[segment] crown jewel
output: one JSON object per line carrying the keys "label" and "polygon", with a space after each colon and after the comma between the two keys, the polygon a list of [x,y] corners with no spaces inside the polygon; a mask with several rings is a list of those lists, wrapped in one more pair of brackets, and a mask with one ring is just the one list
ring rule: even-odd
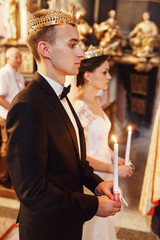
{"label": "crown jewel", "polygon": [[103,48],[96,48],[96,47],[92,45],[91,44],[85,53],[85,55],[86,59],[87,59],[100,56],[104,55],[104,53]]}
{"label": "crown jewel", "polygon": [[72,9],[71,13],[66,12],[62,11],[61,11],[55,7],[51,9],[49,9],[46,15],[41,17],[36,17],[32,14],[29,11],[28,14],[28,34],[32,33],[31,32],[36,30],[42,28],[53,25],[69,23],[73,23],[74,24],[76,23],[75,12],[75,7],[76,6],[72,5]]}

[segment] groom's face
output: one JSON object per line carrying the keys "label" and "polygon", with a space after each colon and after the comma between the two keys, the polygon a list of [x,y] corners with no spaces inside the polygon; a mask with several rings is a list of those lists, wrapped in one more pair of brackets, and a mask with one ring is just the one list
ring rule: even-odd
{"label": "groom's face", "polygon": [[81,61],[81,58],[84,58],[84,53],[81,48],[79,44],[80,39],[77,27],[70,24],[61,24],[63,25],[59,25],[55,26],[55,32],[56,30],[55,37],[55,41],[51,44],[49,44],[50,54],[50,60],[55,73],[62,75],[77,75],[78,73]]}

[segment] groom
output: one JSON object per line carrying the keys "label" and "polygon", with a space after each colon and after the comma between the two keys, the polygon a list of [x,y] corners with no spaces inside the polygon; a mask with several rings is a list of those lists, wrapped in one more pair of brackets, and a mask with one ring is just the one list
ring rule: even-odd
{"label": "groom", "polygon": [[[9,140],[7,158],[10,175],[15,190],[20,201],[19,224],[20,228],[20,240],[81,240],[82,228],[84,222],[90,219],[95,215],[103,217],[113,215],[121,209],[121,203],[111,200],[113,197],[110,191],[112,187],[112,182],[105,182],[99,177],[93,173],[93,169],[89,166],[86,160],[85,147],[85,142],[82,127],[67,97],[61,98],[65,95],[62,93],[66,75],[77,75],[81,60],[85,56],[79,45],[79,38],[74,15],[67,14],[58,10],[49,10],[43,9],[30,16],[29,22],[27,43],[36,61],[38,69],[29,85],[15,97],[8,115],[7,122],[7,129]],[[94,196],[83,194],[83,184],[88,188],[99,196]]]}

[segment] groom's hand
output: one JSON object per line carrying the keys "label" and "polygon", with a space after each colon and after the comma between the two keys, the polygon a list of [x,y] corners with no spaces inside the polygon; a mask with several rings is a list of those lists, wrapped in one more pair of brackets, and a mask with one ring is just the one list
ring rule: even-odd
{"label": "groom's hand", "polygon": [[113,200],[114,199],[112,194],[113,186],[113,182],[111,181],[104,181],[100,183],[96,188],[96,194],[99,195],[104,195],[109,196],[107,197]]}
{"label": "groom's hand", "polygon": [[121,210],[121,201],[117,202],[113,200],[108,199],[106,196],[98,196],[98,209],[96,215],[96,216],[103,217],[113,216],[114,215]]}

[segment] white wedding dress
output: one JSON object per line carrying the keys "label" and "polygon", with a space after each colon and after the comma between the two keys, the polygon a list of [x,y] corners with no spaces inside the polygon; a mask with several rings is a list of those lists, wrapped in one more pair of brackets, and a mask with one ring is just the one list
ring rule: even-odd
{"label": "white wedding dress", "polygon": [[[104,112],[104,118],[103,118],[91,112],[88,106],[84,101],[80,100],[75,100],[74,105],[75,110],[79,118],[84,129],[86,140],[87,155],[96,159],[107,163],[112,164],[111,158],[111,154],[108,145],[108,135],[110,130],[111,124],[108,118]],[[116,240],[116,233],[114,223],[114,217],[112,216],[104,218],[98,217],[96,216],[84,224],[82,240]],[[99,175],[102,179],[107,180],[113,180],[113,174],[104,173],[95,171],[95,173]],[[85,188],[85,193],[89,194],[93,194],[89,190]]]}

